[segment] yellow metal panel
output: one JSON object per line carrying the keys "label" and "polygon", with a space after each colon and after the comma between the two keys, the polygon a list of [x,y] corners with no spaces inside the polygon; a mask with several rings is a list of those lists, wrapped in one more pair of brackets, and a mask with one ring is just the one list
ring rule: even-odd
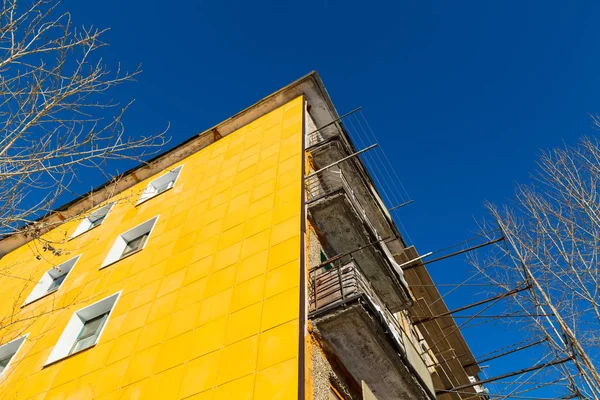
{"label": "yellow metal panel", "polygon": [[221,360],[218,371],[217,384],[223,384],[242,377],[255,371],[258,351],[258,334],[226,346],[221,353]]}
{"label": "yellow metal panel", "polygon": [[287,400],[296,399],[298,387],[297,372],[298,364],[295,359],[292,359],[265,369],[258,372],[256,376],[255,391],[255,399]]}
{"label": "yellow metal panel", "polygon": [[298,346],[298,321],[294,320],[266,331],[260,338],[259,346],[258,365],[259,370],[276,365],[295,356]]}
{"label": "yellow metal panel", "polygon": [[226,332],[225,341],[226,344],[231,344],[248,337],[260,331],[260,324],[263,305],[261,303],[257,303],[230,314]]}
{"label": "yellow metal panel", "polygon": [[299,307],[299,288],[297,287],[284,292],[266,299],[264,302],[261,329],[265,331],[284,323],[298,318],[297,311]]}
{"label": "yellow metal panel", "polygon": [[233,290],[233,300],[230,309],[233,312],[264,300],[263,296],[265,276],[266,275],[262,274],[256,277],[236,285]]}
{"label": "yellow metal panel", "polygon": [[161,346],[155,346],[135,353],[130,362],[122,384],[126,386],[144,379],[151,375],[153,366],[158,356]]}
{"label": "yellow metal panel", "polygon": [[239,400],[249,400],[253,399],[255,374],[250,374],[242,378],[237,379],[217,387],[214,393],[213,400],[230,400],[234,399]]}
{"label": "yellow metal panel", "polygon": [[222,348],[225,342],[225,329],[229,323],[228,318],[224,317],[203,325],[193,331],[192,332],[192,345],[188,350],[190,353],[190,358],[203,355]]}
{"label": "yellow metal panel", "polygon": [[[43,236],[65,251],[59,257],[40,250],[40,242],[32,242],[6,255],[0,262],[3,273],[0,283],[7,301],[0,302],[0,345],[29,332],[28,339],[11,365],[0,378],[0,399],[181,399],[289,399],[298,397],[298,355],[300,295],[300,260],[302,156],[302,98],[298,98],[173,165],[184,165],[175,187],[139,205],[136,200],[153,177],[116,196],[116,203],[103,224],[71,240],[67,240],[78,225],[78,221],[69,222]],[[121,295],[97,345],[48,366],[44,364],[74,311],[120,291]],[[159,219],[144,249],[103,269],[99,268],[118,235],[158,215]],[[80,254],[81,258],[58,291],[22,308],[23,301],[46,270]]]}
{"label": "yellow metal panel", "polygon": [[266,276],[265,291],[265,297],[270,297],[297,286],[298,274],[298,262],[295,260],[268,272]]}
{"label": "yellow metal panel", "polygon": [[180,391],[180,397],[183,398],[211,389],[215,385],[219,363],[220,354],[219,350],[215,352],[202,356],[191,361],[186,364]]}

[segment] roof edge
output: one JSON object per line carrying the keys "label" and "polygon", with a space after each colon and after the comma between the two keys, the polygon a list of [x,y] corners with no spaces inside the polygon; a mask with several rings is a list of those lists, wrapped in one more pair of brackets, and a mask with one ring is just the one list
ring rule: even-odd
{"label": "roof edge", "polygon": [[[181,142],[170,149],[116,176],[112,179],[93,189],[37,219],[28,225],[40,223],[44,225],[40,230],[40,234],[46,233],[68,220],[75,218],[105,201],[178,162],[261,117],[301,95],[305,95],[319,108],[320,120],[327,122],[333,118],[337,118],[337,113],[319,75],[315,70],[307,74],[253,104],[214,126]],[[0,239],[0,257],[35,239],[30,235],[25,235],[25,227],[20,230]]]}

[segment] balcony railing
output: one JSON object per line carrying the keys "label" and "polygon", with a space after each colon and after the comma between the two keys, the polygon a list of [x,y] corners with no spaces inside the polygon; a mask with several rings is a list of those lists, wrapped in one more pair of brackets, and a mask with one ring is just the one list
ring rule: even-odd
{"label": "balcony railing", "polygon": [[[384,300],[388,307],[395,312],[406,307],[410,303],[411,299],[402,271],[388,247],[387,238],[382,238],[379,231],[366,210],[349,181],[341,170],[333,167],[309,175],[306,180],[306,188],[307,204],[311,217],[335,253],[340,254],[352,254],[362,266],[362,270],[366,277],[371,280],[380,297]],[[356,254],[357,249],[365,249]]]}
{"label": "balcony railing", "polygon": [[309,207],[311,203],[335,193],[345,193],[356,212],[361,216],[363,220],[369,227],[375,238],[381,240],[381,238],[357,197],[341,170],[334,168],[330,168],[318,172],[306,179],[307,203]]}
{"label": "balcony railing", "polygon": [[377,294],[366,277],[362,274],[355,260],[350,256],[346,256],[327,264],[318,266],[309,270],[309,317],[316,317],[355,299],[362,298],[368,305],[375,317],[382,325],[383,330],[389,333],[391,339],[404,355],[406,359],[423,380],[432,390],[431,377],[427,367],[426,361],[402,328],[399,322],[387,308]]}
{"label": "balcony railing", "polygon": [[332,125],[316,130],[307,134],[307,148],[314,146],[336,136],[340,135],[341,130],[339,128],[336,124],[332,124]]}
{"label": "balcony railing", "polygon": [[353,261],[343,266],[338,262],[333,262],[322,267],[310,271],[309,287],[310,291],[309,302],[309,313],[316,312],[336,303],[345,301],[351,298],[357,297],[363,293],[371,293],[376,296],[367,279],[358,270]]}

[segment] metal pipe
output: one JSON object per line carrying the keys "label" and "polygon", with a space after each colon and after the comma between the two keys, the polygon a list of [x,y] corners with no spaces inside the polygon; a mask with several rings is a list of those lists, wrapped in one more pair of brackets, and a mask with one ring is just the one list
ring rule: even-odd
{"label": "metal pipe", "polygon": [[441,389],[436,390],[436,394],[442,394],[448,392],[453,392],[483,384],[492,382],[503,379],[505,378],[523,374],[551,366],[561,364],[571,360],[572,357],[565,358],[549,362],[545,364],[531,367],[523,369],[517,371],[478,381],[467,384],[457,386],[450,389]]}
{"label": "metal pipe", "polygon": [[527,344],[505,352],[479,360],[475,362],[464,365],[463,367],[466,368],[485,362],[486,362],[520,351],[537,345],[547,341],[547,339],[545,338],[535,342]]}
{"label": "metal pipe", "polygon": [[334,124],[347,116],[351,115],[353,113],[362,109],[362,106],[361,106],[343,115],[332,121],[313,131],[307,134],[310,135],[311,135],[318,132],[323,129]]}
{"label": "metal pipe", "polygon": [[342,162],[361,154],[362,153],[372,149],[379,145],[376,143],[366,148],[352,154],[339,160],[324,167],[305,176],[305,180],[315,175],[320,173],[325,170]]}
{"label": "metal pipe", "polygon": [[429,256],[430,255],[434,253],[432,252],[428,252],[430,253],[427,253],[418,257],[408,261],[404,263],[399,265],[400,268],[402,268],[402,267],[413,263],[414,262],[422,259]]}
{"label": "metal pipe", "polygon": [[414,200],[410,200],[408,201],[395,206],[388,209],[388,211],[392,211],[400,208],[410,204],[414,202]]}
{"label": "metal pipe", "polygon": [[507,315],[484,315],[462,316],[453,316],[449,315],[436,317],[439,318],[454,318],[459,319],[464,318],[475,319],[473,318],[483,319],[487,318],[488,319],[512,318],[524,318],[539,317],[543,317],[552,316],[552,314],[509,314]]}
{"label": "metal pipe", "polygon": [[349,252],[337,255],[329,259],[322,262],[316,266],[309,269],[309,273],[310,273],[344,257],[372,246],[377,244],[381,242],[387,242],[398,238],[393,236],[385,239],[378,240],[357,248]]}
{"label": "metal pipe", "polygon": [[498,242],[504,240],[504,236],[500,238],[466,249],[459,251],[443,256],[424,262],[417,265],[407,266],[409,267],[404,268],[404,271],[423,265],[429,264],[438,261],[440,261],[447,258],[465,253],[474,250],[493,244]]}
{"label": "metal pipe", "polygon": [[452,310],[433,316],[422,319],[414,322],[414,326],[415,325],[434,320],[441,317],[448,316],[457,312],[464,311],[464,310],[478,306],[513,295],[522,291],[532,288],[528,285],[525,286],[520,288],[516,288],[506,292],[493,297],[478,301],[474,303]]}
{"label": "metal pipe", "polygon": [[343,301],[345,298],[344,290],[344,286],[342,276],[342,270],[341,272],[342,266],[340,265],[337,267],[338,279],[340,287],[341,297]]}

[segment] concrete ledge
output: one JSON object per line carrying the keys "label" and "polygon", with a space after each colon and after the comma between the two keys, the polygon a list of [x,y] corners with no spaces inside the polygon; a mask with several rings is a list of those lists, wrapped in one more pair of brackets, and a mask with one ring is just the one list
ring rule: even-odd
{"label": "concrete ledge", "polygon": [[415,399],[415,400],[436,399],[427,387],[426,383],[418,380],[414,368],[406,364],[406,358],[399,354],[380,322],[374,318],[366,303],[357,299],[352,302],[320,314],[312,319],[315,331],[324,342],[337,356],[358,383],[364,380],[378,400]]}
{"label": "concrete ledge", "polygon": [[[309,214],[312,221],[319,230],[333,251],[338,254],[344,254],[375,241],[375,237],[343,190],[339,190],[309,204]],[[353,254],[358,265],[388,309],[393,312],[397,312],[405,308],[410,304],[409,299],[402,284],[391,267],[386,261],[384,255],[373,245]]]}

